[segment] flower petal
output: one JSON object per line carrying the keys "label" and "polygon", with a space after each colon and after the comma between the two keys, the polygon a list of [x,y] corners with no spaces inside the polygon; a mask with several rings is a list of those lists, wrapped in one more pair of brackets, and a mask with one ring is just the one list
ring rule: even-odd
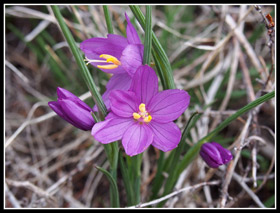
{"label": "flower petal", "polygon": [[63,110],[60,105],[58,101],[52,101],[48,102],[49,107],[58,115],[63,119],[71,124],[72,124],[72,125],[77,127],[75,123],[67,117],[68,116],[64,114]]}
{"label": "flower petal", "polygon": [[211,142],[211,144],[215,146],[218,150],[220,153],[223,163],[224,164],[228,163],[231,159],[232,160],[233,157],[231,153],[228,149],[226,149],[218,143],[214,142]]}
{"label": "flower petal", "polygon": [[136,30],[130,21],[130,20],[126,13],[125,14],[126,19],[127,23],[127,27],[126,29],[127,39],[129,44],[141,44],[141,41]]}
{"label": "flower petal", "polygon": [[142,125],[137,122],[134,122],[134,124],[130,126],[124,134],[122,139],[122,143],[124,148],[127,155],[132,156],[142,153],[151,144],[153,140],[153,134],[151,130],[147,125],[143,124]]}
{"label": "flower petal", "polygon": [[155,72],[152,68],[147,65],[141,65],[137,70],[132,80],[130,89],[129,90],[134,92],[135,93],[139,103],[143,103],[147,105],[146,106],[147,110],[149,110],[149,103],[152,98],[152,97],[156,95],[158,91],[158,80]]}
{"label": "flower petal", "polygon": [[[106,86],[107,90],[103,93],[102,98],[107,109],[109,112],[111,107],[109,98],[111,91],[116,90],[123,90],[127,91],[130,87],[132,79],[127,73],[122,73],[124,74],[116,74],[111,77]],[[93,111],[97,111],[97,107],[96,104],[93,108]]]}
{"label": "flower petal", "polygon": [[[119,61],[122,54],[122,52],[128,44],[127,39],[122,36],[112,34],[108,34],[108,38],[91,38],[84,41],[80,44],[80,49],[84,52],[86,57],[89,59],[94,60],[101,60],[100,55],[105,54],[111,55],[115,57],[116,57]],[[125,70],[121,67],[123,66],[120,66],[114,69],[102,69],[100,68],[103,72],[116,74],[125,73]],[[108,65],[107,63],[91,62],[93,66],[97,67],[97,65]]]}
{"label": "flower petal", "polygon": [[153,121],[149,123],[149,125],[152,130],[154,135],[154,139],[152,143],[153,146],[165,152],[169,151],[177,147],[181,139],[181,132],[179,128],[175,123],[171,122],[163,124],[161,123],[153,122]]}
{"label": "flower petal", "polygon": [[223,161],[221,155],[219,151],[216,147],[216,146],[211,143],[205,143],[201,146],[200,153],[200,154],[203,159],[210,167],[215,168],[220,167],[218,166],[223,165]]}
{"label": "flower petal", "polygon": [[122,139],[124,132],[135,122],[131,119],[123,118],[116,117],[118,116],[111,115],[109,115],[113,113],[109,113],[108,115],[110,118],[104,121],[96,123],[93,127],[91,133],[97,141],[98,141],[104,144],[110,143]]}
{"label": "flower petal", "polygon": [[144,46],[141,44],[128,44],[122,53],[122,55],[120,59],[122,68],[131,76],[133,76],[136,71],[138,67],[142,65],[143,55],[144,50]]}
{"label": "flower petal", "polygon": [[188,93],[186,91],[177,89],[169,89],[171,90],[166,90],[159,93],[154,96],[151,101],[148,110],[154,120],[159,123],[167,123],[175,120],[185,111],[188,106],[190,101],[190,97]]}
{"label": "flower petal", "polygon": [[135,93],[130,91],[129,91],[116,90],[112,91],[109,98],[110,100],[111,106],[111,110],[117,115],[121,117],[132,117],[134,112],[138,112],[138,107],[137,103],[135,99]]}
{"label": "flower petal", "polygon": [[72,100],[74,102],[81,107],[88,111],[91,111],[91,108],[84,102],[75,95],[69,91],[63,88],[58,87],[57,90],[57,95],[59,100],[66,99]]}
{"label": "flower petal", "polygon": [[90,130],[94,124],[94,119],[93,119],[91,114],[90,111],[86,110],[83,108],[82,108],[74,102],[70,100],[66,99],[62,99],[64,100],[58,100],[59,103],[64,113],[70,121],[71,120],[75,125],[75,126],[83,130]]}
{"label": "flower petal", "polygon": [[121,58],[121,54],[124,49],[128,44],[127,39],[124,37],[119,35],[109,34],[108,34],[107,38],[91,38],[84,41],[80,44],[80,48],[86,55],[92,53],[96,54],[98,57],[102,54],[108,54],[113,56],[117,58]]}

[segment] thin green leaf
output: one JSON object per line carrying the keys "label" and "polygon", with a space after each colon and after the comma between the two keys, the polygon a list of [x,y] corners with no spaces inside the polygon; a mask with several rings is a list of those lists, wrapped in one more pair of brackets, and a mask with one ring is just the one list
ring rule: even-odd
{"label": "thin green leaf", "polygon": [[[171,192],[179,176],[182,172],[193,160],[197,155],[199,152],[201,145],[206,142],[210,141],[212,137],[213,137],[217,134],[227,126],[233,121],[243,114],[245,113],[264,102],[269,100],[275,96],[275,91],[273,91],[269,93],[260,97],[254,101],[248,104],[229,117],[225,120],[216,128],[206,136],[192,146],[184,156],[183,158],[173,171],[169,175],[167,181],[170,184],[165,185],[163,196]],[[163,202],[158,205],[161,206],[164,204]]]}
{"label": "thin green leaf", "polygon": [[127,201],[127,205],[129,206],[137,204],[135,201],[135,197],[134,192],[128,171],[128,170],[127,166],[126,166],[122,155],[119,152],[119,157],[120,167],[123,179],[123,181],[126,193]]}
{"label": "thin green leaf", "polygon": [[[175,89],[176,87],[174,81],[172,69],[170,63],[166,54],[160,43],[156,37],[156,36],[153,31],[152,34],[152,44],[154,51],[157,55],[157,57],[154,56],[156,64],[161,67],[161,69],[157,71],[161,72],[160,77],[161,75],[163,79],[164,77],[164,84],[163,82],[164,89]],[[145,28],[145,18],[142,12],[139,7],[140,6],[136,6],[130,5],[130,8],[133,13],[142,27],[144,30]]]}
{"label": "thin green leaf", "polygon": [[81,73],[91,93],[95,103],[97,104],[100,114],[100,116],[104,118],[106,116],[107,112],[106,107],[101,97],[100,93],[99,93],[90,73],[83,59],[81,54],[78,49],[75,41],[62,16],[58,7],[59,6],[53,5],[55,6],[51,6],[52,9],[61,29],[64,36],[72,52],[79,67],[81,71]]}
{"label": "thin green leaf", "polygon": [[113,28],[111,20],[110,15],[108,8],[108,6],[104,5],[103,8],[104,13],[106,22],[107,28],[109,34],[113,34]]}
{"label": "thin green leaf", "polygon": [[148,64],[149,66],[150,62],[150,59],[152,43],[152,23],[151,6],[146,6],[146,14],[145,31],[144,49],[143,64],[143,65]]}
{"label": "thin green leaf", "polygon": [[117,207],[121,206],[119,204],[119,197],[118,188],[115,180],[110,173],[101,167],[95,165],[96,168],[104,174],[105,174],[108,179],[110,183],[110,186],[112,186],[112,196],[110,196],[114,199],[111,199],[112,204],[111,202],[112,207]]}

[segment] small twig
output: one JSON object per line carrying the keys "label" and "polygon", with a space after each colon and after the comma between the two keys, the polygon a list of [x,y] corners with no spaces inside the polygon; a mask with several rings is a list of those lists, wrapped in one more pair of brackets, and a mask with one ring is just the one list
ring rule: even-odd
{"label": "small twig", "polygon": [[233,177],[240,185],[248,194],[255,202],[258,206],[262,208],[267,208],[264,205],[258,197],[248,186],[243,180],[242,182],[242,177],[235,173],[233,173]]}
{"label": "small twig", "polygon": [[14,208],[22,208],[19,202],[13,194],[9,189],[8,185],[7,184],[6,182],[5,184],[5,193],[8,197],[10,201]]}
{"label": "small twig", "polygon": [[226,203],[227,197],[228,192],[227,194],[229,184],[232,178],[232,176],[234,172],[235,167],[239,159],[241,152],[242,147],[244,143],[246,136],[248,132],[249,127],[252,120],[252,114],[250,113],[248,117],[247,121],[240,135],[240,138],[239,143],[237,146],[236,152],[234,160],[229,163],[227,169],[226,176],[223,183],[222,193],[222,197],[219,204],[221,208],[224,208]]}
{"label": "small twig", "polygon": [[48,199],[50,199],[54,201],[55,201],[55,198],[47,192],[37,186],[32,183],[31,183],[28,181],[17,181],[6,178],[5,181],[6,179],[7,184],[11,185],[15,187],[23,187],[28,189],[32,191],[40,196],[44,197]]}
{"label": "small twig", "polygon": [[274,47],[274,42],[275,44],[274,38],[275,34],[274,23],[270,14],[267,14],[266,17],[262,11],[262,10],[261,6],[257,5],[254,5],[255,9],[259,12],[262,17],[264,22],[267,29],[267,32],[269,36],[269,40],[268,44],[267,44],[270,49],[271,59],[271,68],[268,76],[266,81],[264,85],[264,88],[266,88],[271,77],[272,73],[274,69],[275,64]]}
{"label": "small twig", "polygon": [[167,195],[158,199],[145,203],[142,204],[140,203],[137,205],[129,207],[127,208],[141,208],[152,205],[159,203],[163,201],[179,194],[182,192],[187,191],[192,191],[196,190],[196,189],[206,185],[217,185],[221,182],[219,180],[215,180],[217,181],[205,182],[201,183],[191,186],[183,188]]}

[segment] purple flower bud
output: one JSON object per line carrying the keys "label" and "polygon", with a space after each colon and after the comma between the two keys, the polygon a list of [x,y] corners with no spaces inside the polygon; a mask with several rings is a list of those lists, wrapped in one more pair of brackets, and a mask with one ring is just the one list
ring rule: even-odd
{"label": "purple flower bud", "polygon": [[94,121],[91,114],[91,109],[87,104],[82,101],[76,96],[70,92],[62,88],[58,87],[57,90],[58,99],[59,100],[55,101],[48,102],[48,104],[52,110],[56,112],[59,116],[74,126],[80,129],[87,131],[87,130],[91,130],[95,122]]}
{"label": "purple flower bud", "polygon": [[220,166],[229,162],[233,157],[230,151],[224,148],[219,144],[215,142],[209,142],[211,143],[206,143],[202,145],[200,150],[200,154],[203,159],[207,164],[209,167],[216,168]]}

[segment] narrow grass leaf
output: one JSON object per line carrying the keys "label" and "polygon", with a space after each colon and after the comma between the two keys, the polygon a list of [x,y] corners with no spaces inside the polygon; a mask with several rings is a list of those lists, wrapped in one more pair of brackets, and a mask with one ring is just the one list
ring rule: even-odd
{"label": "narrow grass leaf", "polygon": [[[171,192],[177,180],[182,172],[193,160],[197,155],[199,152],[200,148],[202,144],[209,141],[217,134],[232,122],[240,116],[257,106],[269,100],[275,96],[275,91],[273,91],[269,93],[260,97],[254,101],[248,104],[229,117],[225,120],[216,128],[206,136],[199,141],[191,147],[180,162],[173,171],[173,172],[169,174],[167,181],[170,184],[165,185],[163,196]],[[163,202],[159,204],[159,206],[163,206],[164,202]]]}
{"label": "narrow grass leaf", "polygon": [[[166,54],[160,43],[157,38],[153,31],[152,34],[152,46],[158,56],[156,57],[154,57],[156,61],[155,62],[157,65],[161,67],[161,69],[157,71],[161,72],[160,77],[161,75],[164,79],[165,83],[163,84],[164,88],[165,89],[175,89],[176,87],[174,81],[172,70],[170,63]],[[139,6],[130,5],[130,8],[136,18],[142,27],[144,30],[145,28],[145,18],[142,12],[139,7]]]}
{"label": "narrow grass leaf", "polygon": [[113,34],[113,26],[111,20],[109,11],[108,6],[104,5],[103,8],[104,13],[106,22],[107,28],[109,34]]}
{"label": "narrow grass leaf", "polygon": [[100,93],[99,93],[95,84],[88,69],[85,64],[81,54],[79,51],[75,41],[63,18],[58,7],[58,6],[55,5],[51,6],[51,7],[58,22],[64,36],[71,50],[80,69],[83,77],[92,95],[94,100],[98,107],[100,114],[100,116],[104,118],[106,116],[107,112],[106,107],[101,97]]}
{"label": "narrow grass leaf", "polygon": [[97,166],[95,166],[96,168],[104,174],[105,174],[109,181],[111,186],[112,186],[112,196],[110,196],[114,199],[111,199],[111,206],[113,207],[117,207],[121,206],[119,204],[119,196],[117,184],[115,180],[110,173],[101,167]]}
{"label": "narrow grass leaf", "polygon": [[146,6],[146,14],[145,31],[144,49],[143,64],[143,65],[148,64],[149,66],[150,62],[151,51],[152,43],[152,19],[151,10],[152,12],[151,6]]}

